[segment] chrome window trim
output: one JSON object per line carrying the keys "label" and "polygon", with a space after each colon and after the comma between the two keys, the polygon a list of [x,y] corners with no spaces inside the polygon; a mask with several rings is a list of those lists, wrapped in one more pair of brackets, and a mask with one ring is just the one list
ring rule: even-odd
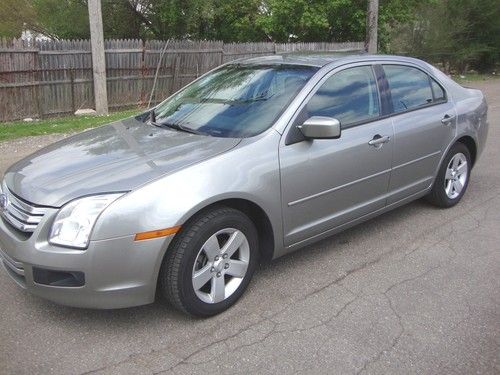
{"label": "chrome window trim", "polygon": [[[302,110],[308,101],[328,78],[340,71],[354,67],[371,65],[373,70],[374,65],[380,65],[383,69],[383,65],[396,65],[405,66],[418,69],[437,82],[444,90],[446,97],[446,101],[441,101],[435,102],[422,106],[410,109],[406,111],[398,112],[391,111],[389,114],[381,115],[377,118],[369,119],[355,123],[342,127],[343,130],[394,117],[400,115],[435,106],[453,102],[453,99],[446,87],[436,76],[420,65],[407,61],[400,61],[393,59],[378,59],[374,58],[356,62],[346,62],[339,65],[337,61],[326,65],[315,74],[318,76],[312,87],[308,92],[304,94],[304,98],[295,106],[295,110],[289,117],[285,124],[283,131],[281,132],[275,127],[276,130],[282,135],[280,143],[281,148],[289,145],[285,143],[288,135],[292,130],[293,125]],[[377,83],[379,95],[379,100],[381,100],[381,93]],[[309,82],[313,82],[315,76],[313,76]],[[387,80],[384,71],[384,79]],[[290,106],[294,105],[293,101]],[[308,86],[306,85],[302,91]],[[375,80],[377,78],[375,73]]]}

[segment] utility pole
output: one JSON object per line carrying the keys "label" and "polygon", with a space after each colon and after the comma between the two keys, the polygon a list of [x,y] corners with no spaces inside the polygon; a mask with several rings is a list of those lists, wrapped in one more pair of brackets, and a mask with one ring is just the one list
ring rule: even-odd
{"label": "utility pole", "polygon": [[107,91],[106,82],[106,74],[105,57],[103,31],[103,27],[101,5],[101,0],[88,0],[88,7],[90,28],[92,57],[94,87],[95,105],[95,109],[98,115],[107,115],[108,113]]}
{"label": "utility pole", "polygon": [[366,38],[365,47],[368,53],[373,54],[377,54],[378,36],[378,18],[379,4],[379,0],[368,0],[367,18],[366,33]]}

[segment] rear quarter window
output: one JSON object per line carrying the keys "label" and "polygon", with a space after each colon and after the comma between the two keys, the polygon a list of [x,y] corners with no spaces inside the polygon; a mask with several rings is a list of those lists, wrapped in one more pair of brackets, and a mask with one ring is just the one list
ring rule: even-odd
{"label": "rear quarter window", "polygon": [[446,94],[443,88],[432,78],[430,78],[433,95],[433,98],[434,102],[439,102],[446,101]]}

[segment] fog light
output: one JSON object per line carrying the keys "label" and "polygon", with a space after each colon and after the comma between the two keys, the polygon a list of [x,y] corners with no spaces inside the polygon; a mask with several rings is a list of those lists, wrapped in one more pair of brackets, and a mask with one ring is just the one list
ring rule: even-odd
{"label": "fog light", "polygon": [[61,271],[56,271],[34,267],[33,268],[33,278],[35,283],[45,285],[63,287],[79,287],[85,285],[85,277],[83,272],[71,271],[67,272]]}

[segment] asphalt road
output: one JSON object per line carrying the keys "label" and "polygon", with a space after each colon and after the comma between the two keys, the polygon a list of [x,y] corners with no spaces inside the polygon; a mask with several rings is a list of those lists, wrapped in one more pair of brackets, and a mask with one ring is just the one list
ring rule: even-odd
{"label": "asphalt road", "polygon": [[[205,320],[187,318],[158,303],[138,308],[109,311],[96,311],[62,307],[29,295],[15,286],[4,272],[0,272],[0,374],[50,373],[55,374],[105,373],[225,374],[242,373],[277,374],[290,373],[347,374],[351,373],[444,374],[500,373],[500,150],[500,80],[473,85],[485,90],[490,104],[490,133],[486,150],[474,170],[467,194],[459,205],[452,209],[440,210],[418,201],[262,267],[244,296],[236,306],[224,314]],[[0,144],[0,172],[19,157],[58,137],[34,138]]]}

